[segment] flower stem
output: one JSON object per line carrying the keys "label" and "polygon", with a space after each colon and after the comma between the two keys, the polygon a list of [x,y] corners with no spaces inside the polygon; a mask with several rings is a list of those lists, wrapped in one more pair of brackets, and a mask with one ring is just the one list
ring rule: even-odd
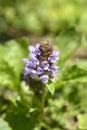
{"label": "flower stem", "polygon": [[41,104],[40,113],[40,117],[39,122],[40,120],[39,125],[39,130],[41,130],[42,124],[44,121],[44,109],[45,105],[44,107],[45,103],[45,86],[42,86],[42,91],[41,100]]}
{"label": "flower stem", "polygon": [[43,85],[42,90],[42,103],[41,107],[42,117],[42,122],[44,119],[44,108],[45,98],[45,94],[44,90],[45,92],[44,87]]}

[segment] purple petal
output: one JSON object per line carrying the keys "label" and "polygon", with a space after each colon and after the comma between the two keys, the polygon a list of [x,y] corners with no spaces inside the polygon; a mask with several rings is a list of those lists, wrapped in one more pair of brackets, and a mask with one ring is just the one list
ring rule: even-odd
{"label": "purple petal", "polygon": [[52,63],[56,61],[57,60],[59,60],[58,54],[59,56],[60,51],[56,50],[54,50],[52,54],[48,57],[48,60],[52,62]]}
{"label": "purple petal", "polygon": [[40,50],[39,49],[35,49],[37,50],[30,52],[30,56],[29,54],[30,58],[38,57],[37,56],[41,54]]}
{"label": "purple petal", "polygon": [[39,63],[40,62],[36,59],[32,59],[28,60],[28,61],[26,65],[26,67],[31,68],[29,69],[33,68],[37,68],[36,67]]}
{"label": "purple petal", "polygon": [[60,53],[60,51],[56,50],[54,50],[52,54],[56,56],[58,56]]}
{"label": "purple petal", "polygon": [[28,47],[28,48],[30,52],[34,52],[35,50],[35,46],[31,45]]}
{"label": "purple petal", "polygon": [[39,50],[40,45],[38,42],[35,46],[37,50],[38,48]]}
{"label": "purple petal", "polygon": [[29,61],[28,59],[24,58],[21,60],[26,63],[30,62]]}
{"label": "purple petal", "polygon": [[49,76],[47,75],[42,75],[40,78],[43,83],[47,83],[49,78]]}
{"label": "purple petal", "polygon": [[26,65],[24,68],[24,75],[27,75],[31,73],[32,69],[33,68],[28,68]]}
{"label": "purple petal", "polygon": [[40,50],[39,49],[40,44],[38,42],[35,46],[31,45],[29,46],[30,56],[32,58],[33,58],[41,54]]}
{"label": "purple petal", "polygon": [[26,66],[24,68],[25,72],[26,72],[30,73],[31,71],[31,69]]}
{"label": "purple petal", "polygon": [[29,54],[30,58],[36,58],[36,54],[35,53],[31,53]]}
{"label": "purple petal", "polygon": [[36,70],[32,70],[30,74],[31,78],[36,78],[37,76]]}
{"label": "purple petal", "polygon": [[33,61],[31,62],[37,65],[39,65],[39,60],[37,58],[33,58],[29,60]]}
{"label": "purple petal", "polygon": [[35,52],[36,56],[41,54],[40,50],[38,49],[37,48]]}
{"label": "purple petal", "polygon": [[53,63],[54,62],[57,60],[59,60],[59,57],[55,56],[57,55],[51,54],[48,58],[49,61]]}
{"label": "purple petal", "polygon": [[53,71],[56,72],[57,71],[59,67],[55,65],[53,65],[49,67],[49,71]]}
{"label": "purple petal", "polygon": [[39,65],[39,61],[36,57],[35,59],[34,57],[33,62],[37,64],[35,65]]}
{"label": "purple petal", "polygon": [[52,71],[51,78],[54,78],[56,74],[57,73],[53,72]]}

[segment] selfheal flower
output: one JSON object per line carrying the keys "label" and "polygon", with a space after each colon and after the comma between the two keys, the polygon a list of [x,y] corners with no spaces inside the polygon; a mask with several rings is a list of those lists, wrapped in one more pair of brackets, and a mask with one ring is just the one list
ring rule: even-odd
{"label": "selfheal flower", "polygon": [[57,71],[59,67],[55,65],[51,65],[49,68],[49,71],[57,72]]}
{"label": "selfheal flower", "polygon": [[59,66],[53,65],[51,65],[49,69],[49,70],[51,73],[50,77],[53,78],[54,78],[57,72],[59,72],[58,67],[59,69]]}
{"label": "selfheal flower", "polygon": [[44,70],[42,68],[38,67],[37,70],[37,74],[39,75],[44,74]]}
{"label": "selfheal flower", "polygon": [[30,77],[37,77],[35,76],[31,76],[34,75],[38,75],[36,73],[36,69],[35,71],[36,68],[33,68],[36,66],[30,66],[33,64],[26,64],[24,67],[24,75],[30,75]]}
{"label": "selfheal flower", "polygon": [[49,78],[49,76],[47,75],[42,75],[40,78],[43,83],[47,83]]}
{"label": "selfheal flower", "polygon": [[42,63],[42,67],[44,70],[48,70],[49,68],[49,66],[48,61],[43,61]]}
{"label": "selfheal flower", "polygon": [[32,58],[28,61],[30,61],[34,64],[39,65],[39,60],[36,58]]}
{"label": "selfheal flower", "polygon": [[36,68],[36,65],[39,65],[39,60],[35,58],[33,58],[29,60],[25,58],[21,60],[25,63],[27,64],[25,65],[29,68]]}
{"label": "selfheal flower", "polygon": [[41,54],[41,53],[39,49],[40,44],[37,43],[35,46],[31,45],[29,46],[30,56],[32,58],[34,58]]}
{"label": "selfheal flower", "polygon": [[25,65],[24,70],[24,75],[30,74],[32,70],[32,68],[29,68],[29,67]]}
{"label": "selfheal flower", "polygon": [[48,58],[49,61],[53,63],[54,62],[57,60],[59,60],[58,55],[60,52],[56,50],[54,51],[53,52]]}

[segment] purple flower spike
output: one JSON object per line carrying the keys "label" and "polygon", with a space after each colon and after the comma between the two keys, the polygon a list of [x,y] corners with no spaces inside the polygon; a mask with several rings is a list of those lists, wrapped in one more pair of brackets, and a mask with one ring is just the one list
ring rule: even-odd
{"label": "purple flower spike", "polygon": [[47,83],[49,78],[49,76],[47,75],[42,75],[40,78],[43,83]]}
{"label": "purple flower spike", "polygon": [[58,56],[60,52],[61,51],[53,50],[53,48],[50,42],[45,42],[45,41],[40,44],[38,43],[35,45],[31,45],[28,47],[30,54],[29,53],[30,59],[27,59],[25,58],[21,60],[24,62],[24,73],[25,77],[26,77],[30,78],[28,79],[31,80],[31,78],[37,78],[43,82],[43,83],[47,83],[51,78],[55,77],[56,72],[59,72],[58,68],[59,68],[58,66],[54,65],[54,62],[57,60],[59,60],[59,56]]}
{"label": "purple flower spike", "polygon": [[44,70],[48,70],[49,68],[49,66],[48,61],[43,61],[42,63],[42,67]]}
{"label": "purple flower spike", "polygon": [[42,68],[38,67],[37,70],[37,74],[39,75],[44,74],[44,70]]}

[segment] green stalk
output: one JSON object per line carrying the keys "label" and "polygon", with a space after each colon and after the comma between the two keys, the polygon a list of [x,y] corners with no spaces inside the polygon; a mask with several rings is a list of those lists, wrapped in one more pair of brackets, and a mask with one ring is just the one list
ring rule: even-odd
{"label": "green stalk", "polygon": [[45,103],[45,90],[44,92],[45,86],[42,86],[42,90],[41,101],[40,113],[39,126],[39,130],[41,130],[42,124],[44,121],[44,109],[45,105],[44,107]]}

